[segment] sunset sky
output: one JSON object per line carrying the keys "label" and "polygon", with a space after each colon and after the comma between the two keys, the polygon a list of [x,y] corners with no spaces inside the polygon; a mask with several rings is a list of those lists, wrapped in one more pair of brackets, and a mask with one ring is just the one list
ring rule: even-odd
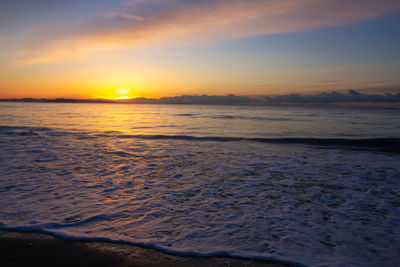
{"label": "sunset sky", "polygon": [[188,94],[204,94],[269,95],[289,93],[308,93],[349,89],[358,89],[378,93],[400,89],[400,0],[394,0],[170,0],[124,0],[116,1],[94,0],[79,1],[33,0],[1,0],[0,5],[0,98],[20,98],[24,97],[45,98],[105,98],[158,97]]}

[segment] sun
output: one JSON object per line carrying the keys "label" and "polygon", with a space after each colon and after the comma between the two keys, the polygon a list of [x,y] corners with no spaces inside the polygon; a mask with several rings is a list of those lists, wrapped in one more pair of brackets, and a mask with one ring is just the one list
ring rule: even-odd
{"label": "sun", "polygon": [[130,97],[128,96],[119,96],[121,97],[116,97],[117,101],[118,100],[130,99]]}
{"label": "sun", "polygon": [[127,88],[119,88],[114,91],[114,93],[118,96],[114,99],[128,99],[132,98],[127,94],[129,94],[131,90]]}

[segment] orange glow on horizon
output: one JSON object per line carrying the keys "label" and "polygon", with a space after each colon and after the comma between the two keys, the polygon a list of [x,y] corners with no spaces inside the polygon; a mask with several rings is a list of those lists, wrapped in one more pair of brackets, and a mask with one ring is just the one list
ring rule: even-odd
{"label": "orange glow on horizon", "polygon": [[121,96],[119,97],[115,98],[118,100],[131,99],[129,96]]}
{"label": "orange glow on horizon", "polygon": [[131,99],[130,95],[129,95],[131,91],[130,89],[126,88],[119,88],[115,90],[114,89],[114,94],[117,95],[114,99],[121,100],[127,99]]}
{"label": "orange glow on horizon", "polygon": [[124,100],[136,98],[139,96],[133,94],[131,89],[129,89],[125,87],[120,87],[116,89],[110,89],[96,90],[95,92],[87,94],[85,98],[90,99],[100,99],[119,100]]}

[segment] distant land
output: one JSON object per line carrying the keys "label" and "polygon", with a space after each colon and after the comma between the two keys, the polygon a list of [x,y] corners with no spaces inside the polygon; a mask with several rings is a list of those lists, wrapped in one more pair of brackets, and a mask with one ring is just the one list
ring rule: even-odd
{"label": "distant land", "polygon": [[237,96],[232,94],[220,96],[218,95],[186,95],[170,97],[164,97],[159,99],[153,98],[137,98],[116,100],[108,99],[77,99],[59,98],[53,99],[39,98],[26,98],[0,99],[1,102],[39,102],[62,103],[120,103],[143,104],[180,104],[203,105],[253,105],[257,106],[270,105],[287,105],[291,104],[300,105],[306,104],[317,105],[326,105],[353,106],[392,107],[396,108],[400,107],[400,93],[393,94],[387,93],[382,95],[378,94],[369,94],[361,93],[355,90],[350,90],[345,93],[338,92],[322,93],[312,95],[302,94],[291,94],[272,96],[263,96],[255,97]]}

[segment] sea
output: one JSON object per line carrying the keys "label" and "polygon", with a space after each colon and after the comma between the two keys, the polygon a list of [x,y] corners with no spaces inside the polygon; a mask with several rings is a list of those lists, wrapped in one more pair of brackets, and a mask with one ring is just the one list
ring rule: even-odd
{"label": "sea", "polygon": [[0,102],[0,229],[49,233],[59,237],[77,240],[93,240],[138,245],[178,255],[227,256],[249,259],[268,260],[305,266],[398,266],[400,261],[400,109],[390,109],[337,107],[275,106],[162,105],[75,103],[24,103]]}

